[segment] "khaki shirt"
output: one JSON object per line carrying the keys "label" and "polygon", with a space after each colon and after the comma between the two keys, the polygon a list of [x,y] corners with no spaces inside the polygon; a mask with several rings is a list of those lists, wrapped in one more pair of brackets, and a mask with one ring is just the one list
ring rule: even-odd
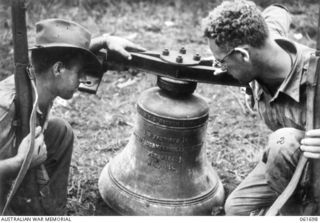
{"label": "khaki shirt", "polygon": [[0,160],[6,159],[14,156],[15,140],[16,139],[14,125],[13,125],[15,113],[15,108],[14,99],[16,94],[14,80],[14,75],[13,75],[0,82]]}
{"label": "khaki shirt", "polygon": [[314,50],[305,46],[287,39],[286,39],[291,21],[290,15],[286,9],[278,6],[270,6],[263,11],[263,15],[268,25],[271,34],[278,45],[288,52],[296,54],[295,59],[291,70],[277,91],[273,96],[256,81],[253,84],[253,95],[257,104],[259,113],[269,128],[274,131],[280,128],[287,127],[293,127],[301,130],[305,130],[306,120],[306,73],[308,66],[310,54],[315,51]]}
{"label": "khaki shirt", "polygon": [[[16,94],[15,87],[14,75],[12,75],[0,82],[0,160],[3,160],[12,157],[16,154],[15,150],[15,146],[16,138],[14,120],[15,122],[15,103],[14,99]],[[41,123],[41,125],[45,131],[47,125],[48,119],[48,115],[50,111],[51,106],[50,104],[47,114],[41,116],[38,110],[37,115],[38,115],[37,120],[37,124]]]}

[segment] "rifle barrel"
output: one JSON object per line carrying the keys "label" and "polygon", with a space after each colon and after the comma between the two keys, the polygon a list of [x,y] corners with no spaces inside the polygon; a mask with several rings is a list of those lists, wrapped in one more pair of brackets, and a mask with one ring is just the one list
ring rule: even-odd
{"label": "rifle barrel", "polygon": [[27,34],[25,10],[25,0],[12,0],[12,28],[14,48],[15,79],[16,91],[16,111],[18,115],[17,117],[20,121],[21,126],[20,131],[17,132],[17,145],[19,145],[21,140],[25,136],[29,133],[29,118],[31,111],[32,99],[31,86],[30,81],[26,72],[26,67],[29,63],[28,56],[28,47]]}

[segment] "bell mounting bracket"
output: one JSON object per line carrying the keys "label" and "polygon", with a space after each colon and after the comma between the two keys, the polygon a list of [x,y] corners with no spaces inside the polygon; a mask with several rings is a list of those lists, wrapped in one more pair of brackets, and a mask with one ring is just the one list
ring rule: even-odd
{"label": "bell mounting bracket", "polygon": [[149,73],[174,79],[196,82],[214,84],[236,86],[245,86],[226,72],[222,72],[219,68],[213,67],[213,59],[204,59],[198,54],[188,54],[186,49],[183,47],[178,51],[165,49],[159,52],[155,51],[131,52],[132,60],[127,60],[117,52],[109,51],[110,52],[100,51],[96,53],[102,64],[102,71],[98,74],[87,74],[87,81],[79,85],[79,90],[91,93],[96,93],[103,74],[108,70],[108,67],[114,67],[118,66],[137,69]]}

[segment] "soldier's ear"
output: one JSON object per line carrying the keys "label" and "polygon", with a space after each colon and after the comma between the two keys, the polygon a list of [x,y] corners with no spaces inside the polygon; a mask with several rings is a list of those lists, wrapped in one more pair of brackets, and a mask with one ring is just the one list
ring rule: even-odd
{"label": "soldier's ear", "polygon": [[65,67],[63,63],[60,61],[58,61],[54,63],[52,67],[53,73],[55,77],[56,75],[56,77],[61,75],[62,72],[64,72]]}
{"label": "soldier's ear", "polygon": [[239,52],[242,56],[242,57],[245,62],[249,62],[250,60],[249,48],[244,45],[245,46],[242,46],[234,48],[235,51]]}

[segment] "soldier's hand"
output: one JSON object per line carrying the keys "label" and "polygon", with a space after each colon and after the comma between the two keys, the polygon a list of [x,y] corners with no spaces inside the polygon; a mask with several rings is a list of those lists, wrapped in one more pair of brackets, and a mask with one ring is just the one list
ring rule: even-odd
{"label": "soldier's hand", "polygon": [[[44,140],[44,136],[42,132],[41,131],[41,127],[36,127],[35,132],[35,144],[33,153],[32,157],[31,166],[32,167],[39,165],[44,162],[47,158],[47,151],[46,146]],[[19,146],[17,156],[21,162],[21,165],[26,156],[29,148],[31,135],[29,133],[22,141],[20,145]]]}
{"label": "soldier's hand", "polygon": [[306,132],[305,136],[306,137],[301,140],[301,144],[300,148],[303,152],[303,155],[308,158],[319,159],[320,159],[320,129],[313,129],[315,130],[310,130]]}
{"label": "soldier's hand", "polygon": [[146,49],[136,44],[135,44],[128,40],[124,38],[118,37],[117,36],[103,35],[103,36],[105,39],[108,51],[109,50],[114,51],[120,53],[121,55],[129,60],[131,59],[131,55],[130,54],[127,50],[134,52],[141,52],[146,50]]}

